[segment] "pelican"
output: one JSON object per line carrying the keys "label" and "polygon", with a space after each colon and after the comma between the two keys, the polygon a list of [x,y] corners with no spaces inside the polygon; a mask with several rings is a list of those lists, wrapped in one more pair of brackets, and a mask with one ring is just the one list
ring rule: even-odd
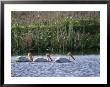
{"label": "pelican", "polygon": [[33,61],[32,53],[30,51],[28,54],[28,59],[31,61]]}
{"label": "pelican", "polygon": [[74,61],[75,59],[72,54],[71,52],[67,52],[69,53],[66,55],[70,56]]}
{"label": "pelican", "polygon": [[53,61],[52,58],[51,58],[49,53],[47,53],[46,56],[48,60],[49,62],[49,60]]}

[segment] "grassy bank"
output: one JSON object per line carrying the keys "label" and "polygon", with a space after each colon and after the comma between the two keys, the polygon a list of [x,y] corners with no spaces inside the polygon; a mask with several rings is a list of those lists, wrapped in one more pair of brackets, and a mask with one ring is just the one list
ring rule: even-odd
{"label": "grassy bank", "polygon": [[76,52],[83,53],[88,52],[89,54],[88,50],[90,50],[90,53],[99,53],[100,49],[100,22],[99,17],[83,17],[79,18],[69,17],[62,17],[64,18],[46,20],[38,20],[37,22],[33,23],[26,25],[28,24],[22,24],[14,23],[12,24],[11,35],[11,49],[12,55],[21,55],[26,53],[30,50],[31,50],[36,54],[44,54],[48,52],[60,54],[64,54],[70,51],[72,52]]}

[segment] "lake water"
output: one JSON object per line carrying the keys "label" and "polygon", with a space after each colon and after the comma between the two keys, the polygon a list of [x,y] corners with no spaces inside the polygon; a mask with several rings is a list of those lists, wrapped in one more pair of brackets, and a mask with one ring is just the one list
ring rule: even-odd
{"label": "lake water", "polygon": [[[72,62],[64,63],[48,62],[16,62],[17,58],[17,56],[12,56],[11,69],[11,76],[14,77],[99,77],[100,75],[100,55],[74,55],[75,59],[75,61],[71,59]],[[60,58],[65,58],[69,59],[69,57],[64,55],[56,55],[52,56],[52,57],[54,61]],[[34,60],[38,58],[46,58],[46,56],[34,56]]]}

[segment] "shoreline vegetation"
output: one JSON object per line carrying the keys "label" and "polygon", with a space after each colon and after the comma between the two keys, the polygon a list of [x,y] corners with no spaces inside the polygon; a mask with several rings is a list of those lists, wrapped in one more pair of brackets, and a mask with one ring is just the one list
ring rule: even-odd
{"label": "shoreline vegetation", "polygon": [[[40,14],[44,12],[35,11],[37,12],[20,12],[12,11],[12,15],[11,34],[11,52],[12,56],[15,55],[27,55],[27,53],[31,50],[34,55],[45,55],[46,53],[59,54],[66,54],[69,52],[70,52],[74,55],[79,54],[100,54],[100,14],[97,10],[97,12],[92,11],[89,13],[94,13],[94,15],[90,16],[83,16],[85,15],[80,13],[80,11],[77,15],[81,14],[80,16],[75,17],[72,12],[65,12],[65,13],[58,11],[60,12],[48,12],[44,14],[46,14],[45,17]],[[52,15],[48,15],[53,13],[57,15],[54,16],[56,16],[54,19]],[[36,18],[31,18],[33,17],[35,13],[37,13],[36,16]],[[68,13],[68,15],[62,15],[65,14]],[[26,16],[30,16],[30,20],[29,17]],[[87,14],[87,12],[84,13]],[[27,21],[28,18],[29,20]],[[20,14],[21,13],[23,14]],[[48,13],[50,14],[47,14]],[[49,18],[46,18],[47,17]]]}

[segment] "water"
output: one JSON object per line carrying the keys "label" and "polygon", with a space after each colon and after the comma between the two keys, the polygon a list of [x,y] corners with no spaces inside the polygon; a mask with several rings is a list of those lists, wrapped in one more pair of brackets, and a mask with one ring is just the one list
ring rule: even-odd
{"label": "water", "polygon": [[[64,63],[48,62],[16,62],[16,56],[12,56],[11,71],[11,76],[14,77],[99,77],[100,75],[100,56],[98,55],[75,55],[74,57],[76,58],[75,61],[71,59],[72,62]],[[62,57],[63,58],[68,58],[66,59],[70,58],[64,55],[55,55],[51,57],[54,59],[52,60],[56,60]],[[34,56],[34,61],[37,58],[47,58],[44,56]]]}

